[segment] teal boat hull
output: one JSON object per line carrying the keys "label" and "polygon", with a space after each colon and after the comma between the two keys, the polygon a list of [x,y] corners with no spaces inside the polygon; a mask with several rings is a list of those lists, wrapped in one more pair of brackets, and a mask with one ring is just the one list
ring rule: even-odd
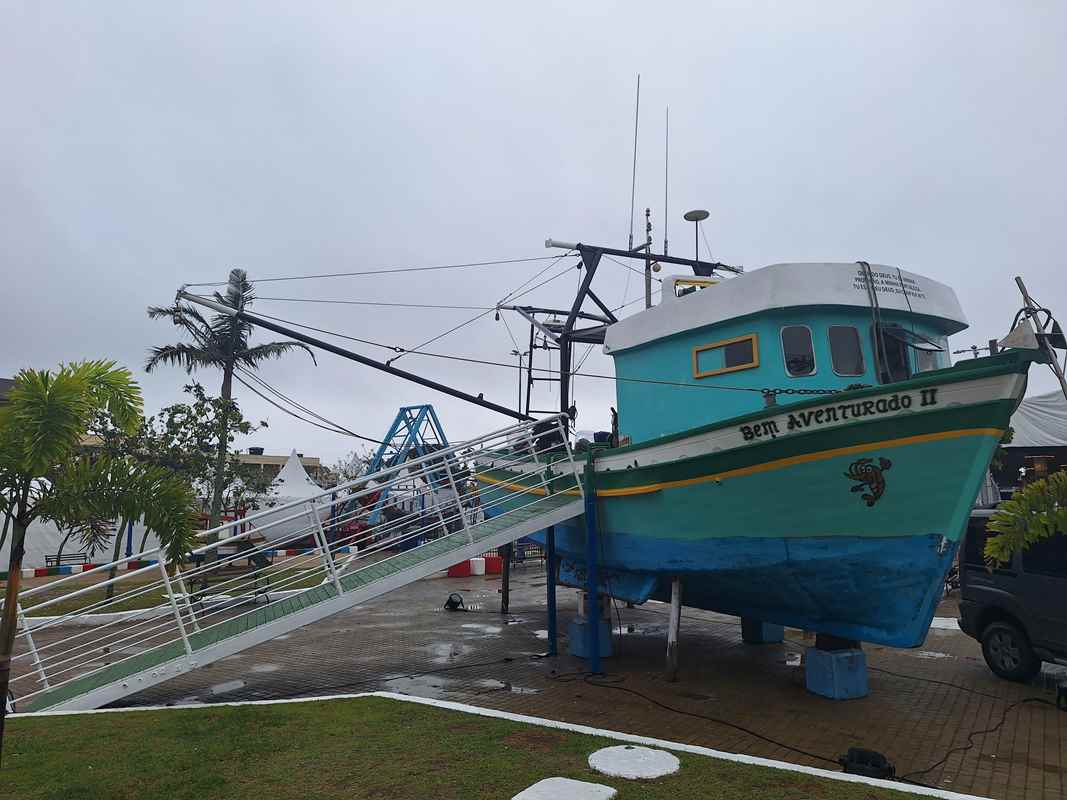
{"label": "teal boat hull", "polygon": [[[637,446],[592,452],[599,524],[597,547],[601,591],[632,603],[667,598],[672,578],[681,577],[685,605],[886,645],[909,647],[922,644],[992,455],[1025,388],[1028,357],[1013,353],[934,373],[901,385],[854,391],[761,412]],[[584,517],[556,528],[561,584],[586,586],[586,527]],[[486,491],[511,491],[514,503],[528,502],[521,469],[486,466],[478,472]],[[574,475],[557,480],[555,490],[577,492]]]}

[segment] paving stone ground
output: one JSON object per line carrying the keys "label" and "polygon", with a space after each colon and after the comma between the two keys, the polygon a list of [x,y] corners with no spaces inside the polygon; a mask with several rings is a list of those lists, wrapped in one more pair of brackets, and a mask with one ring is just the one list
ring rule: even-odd
{"label": "paving stone ground", "polygon": [[[584,661],[568,657],[541,658],[546,646],[545,574],[536,563],[514,570],[510,616],[499,614],[499,576],[429,579],[120,701],[124,706],[282,698],[346,692],[386,690],[445,699],[827,768],[852,745],[881,751],[907,776],[934,786],[991,797],[1049,800],[1067,795],[1067,714],[1038,704],[1022,704],[1004,714],[1009,705],[1030,696],[1054,700],[1054,682],[1067,679],[1067,670],[1049,666],[1032,685],[1022,686],[997,679],[985,666],[977,643],[956,630],[932,629],[922,647],[907,651],[865,644],[870,672],[870,697],[836,702],[806,692],[800,655],[812,641],[790,629],[783,645],[744,645],[736,617],[684,609],[679,682],[669,684],[662,675],[668,607],[653,602],[630,610],[620,603],[613,612],[615,657],[604,660],[605,677],[587,680]],[[559,589],[560,646],[566,653],[565,625],[576,611],[576,592]],[[461,592],[470,611],[451,613],[441,608],[450,592]],[[968,733],[988,729],[971,737],[973,748],[947,754],[968,744]]]}

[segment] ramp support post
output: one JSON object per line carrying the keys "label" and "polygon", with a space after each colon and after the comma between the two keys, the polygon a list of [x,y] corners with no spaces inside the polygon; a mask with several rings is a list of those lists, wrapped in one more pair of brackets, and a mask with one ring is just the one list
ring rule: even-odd
{"label": "ramp support post", "polygon": [[593,485],[593,475],[592,452],[590,452],[586,462],[584,479],[585,485],[584,502],[586,534],[587,592],[586,590],[587,651],[589,655],[589,672],[595,675],[600,673],[600,640],[599,631],[600,609],[598,587],[599,580],[598,557],[598,529],[596,497]]}
{"label": "ramp support post", "polygon": [[315,539],[328,574],[334,585],[339,597],[343,593],[343,588],[340,582],[339,577],[319,516],[313,503],[309,502],[305,504],[312,525]]}
{"label": "ramp support post", "polygon": [[678,648],[681,614],[681,581],[679,577],[673,577],[671,584],[671,597],[667,638],[666,673],[666,679],[671,682],[676,682],[679,664]]}
{"label": "ramp support post", "polygon": [[499,551],[502,558],[502,564],[501,575],[502,579],[501,592],[501,602],[500,613],[505,615],[509,613],[510,595],[510,570],[514,547],[514,543],[508,541]]}
{"label": "ramp support post", "polygon": [[45,672],[33,639],[28,621],[26,618],[21,605],[16,602],[17,617],[19,623],[25,632],[25,636],[35,670],[40,681],[46,689],[51,687]]}
{"label": "ramp support post", "polygon": [[558,655],[558,641],[556,591],[556,573],[555,526],[549,526],[546,531],[546,579],[548,656],[554,657]]}
{"label": "ramp support post", "polygon": [[161,572],[162,578],[175,619],[182,642],[187,655],[191,659],[193,656],[193,651],[186,632],[166,568],[164,555],[161,551],[159,554],[160,558],[157,562]]}

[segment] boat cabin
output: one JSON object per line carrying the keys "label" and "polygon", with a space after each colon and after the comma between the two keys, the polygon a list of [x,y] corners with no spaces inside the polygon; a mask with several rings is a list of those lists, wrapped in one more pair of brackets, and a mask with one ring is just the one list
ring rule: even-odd
{"label": "boat cabin", "polygon": [[604,349],[615,361],[620,440],[624,443],[637,443],[759,410],[767,403],[762,390],[772,390],[779,405],[810,398],[811,390],[840,390],[855,385],[891,384],[920,373],[950,366],[947,337],[968,327],[954,291],[944,284],[895,267],[849,263],[788,263],[772,265],[727,279],[680,276],[664,277],[660,304],[607,327]]}

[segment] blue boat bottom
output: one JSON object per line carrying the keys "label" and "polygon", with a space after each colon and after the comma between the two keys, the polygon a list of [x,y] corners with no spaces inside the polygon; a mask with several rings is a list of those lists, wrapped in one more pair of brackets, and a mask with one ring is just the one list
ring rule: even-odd
{"label": "blue boat bottom", "polygon": [[[685,605],[842,637],[900,647],[915,647],[923,642],[941,594],[944,576],[953,560],[958,544],[938,534],[875,538],[855,536],[791,538],[738,537],[696,540],[655,538],[612,532],[601,536],[603,552],[598,579],[599,590],[631,603],[670,599],[670,579],[677,575],[683,580]],[[562,584],[585,588],[584,541],[580,527],[571,524],[556,527],[556,546],[561,558],[559,580]]]}

